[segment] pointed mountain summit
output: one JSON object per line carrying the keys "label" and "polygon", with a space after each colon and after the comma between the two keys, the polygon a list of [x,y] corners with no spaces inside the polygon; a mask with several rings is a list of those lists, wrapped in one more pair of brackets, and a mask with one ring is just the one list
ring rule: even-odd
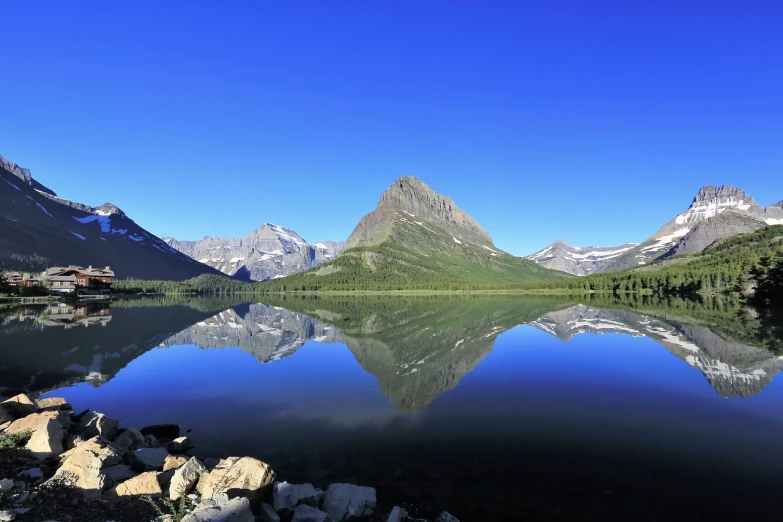
{"label": "pointed mountain summit", "polygon": [[725,185],[718,187],[707,185],[700,189],[687,209],[668,222],[655,234],[631,250],[599,268],[597,272],[608,272],[627,269],[646,264],[660,258],[678,254],[700,252],[716,241],[739,234],[754,231],[771,224],[783,224],[783,209],[774,205],[767,208],[762,207],[749,195],[740,189]]}
{"label": "pointed mountain summit", "polygon": [[437,193],[418,179],[409,176],[398,179],[381,197],[375,210],[361,219],[347,241],[345,250],[333,261],[305,273],[287,277],[278,283],[281,287],[308,290],[376,290],[494,288],[509,286],[529,281],[555,279],[567,276],[504,252],[495,247],[490,235],[470,216],[458,207],[451,198]]}
{"label": "pointed mountain summit", "polygon": [[379,201],[376,210],[364,217],[348,239],[346,245],[347,249],[362,245],[379,244],[387,239],[392,227],[394,216],[401,212],[415,222],[424,220],[436,225],[456,237],[488,246],[494,246],[491,236],[472,218],[458,207],[451,198],[438,194],[423,182],[412,176],[406,176],[397,180],[384,192]]}

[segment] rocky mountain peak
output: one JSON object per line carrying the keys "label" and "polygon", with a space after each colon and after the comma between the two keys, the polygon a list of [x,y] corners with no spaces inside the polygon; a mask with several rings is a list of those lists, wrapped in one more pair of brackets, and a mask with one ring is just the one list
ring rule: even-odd
{"label": "rocky mountain peak", "polygon": [[491,236],[472,218],[458,207],[451,198],[437,193],[420,180],[412,176],[406,176],[398,179],[384,192],[380,199],[377,207],[378,211],[389,210],[403,211],[412,216],[418,216],[440,226],[449,232],[468,240],[488,245],[494,245]]}
{"label": "rocky mountain peak", "polygon": [[52,196],[56,196],[55,192],[39,183],[39,182],[32,178],[31,172],[28,168],[23,168],[11,161],[0,155],[0,169],[3,169],[20,179],[26,184],[39,191]]}
{"label": "rocky mountain peak", "polygon": [[118,207],[111,203],[107,202],[94,208],[94,213],[101,215],[107,216],[111,215],[115,215],[123,217],[127,217],[125,213]]}
{"label": "rocky mountain peak", "polygon": [[714,201],[729,202],[736,202],[740,205],[745,204],[753,204],[756,202],[747,193],[735,187],[724,185],[717,187],[710,185],[706,185],[700,189],[693,201],[692,206],[699,203]]}

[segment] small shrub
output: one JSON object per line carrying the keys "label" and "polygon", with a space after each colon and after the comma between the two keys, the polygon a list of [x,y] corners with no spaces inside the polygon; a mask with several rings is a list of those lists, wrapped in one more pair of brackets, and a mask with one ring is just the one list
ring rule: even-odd
{"label": "small shrub", "polygon": [[0,450],[7,450],[21,448],[28,442],[32,434],[29,430],[24,431],[12,434],[0,434]]}

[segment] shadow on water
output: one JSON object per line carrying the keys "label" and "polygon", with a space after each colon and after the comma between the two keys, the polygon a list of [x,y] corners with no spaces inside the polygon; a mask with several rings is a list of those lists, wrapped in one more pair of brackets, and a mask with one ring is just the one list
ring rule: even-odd
{"label": "shadow on water", "polygon": [[[782,367],[781,316],[726,300],[689,301],[642,298],[572,302],[543,299],[446,297],[322,297],[275,298],[266,304],[167,299],[112,303],[111,309],[73,310],[14,309],[6,314],[0,329],[0,386],[38,391],[66,387],[55,392],[84,407],[104,407],[124,424],[174,421],[190,428],[203,455],[249,454],[270,462],[285,480],[324,485],[338,480],[377,486],[382,502],[411,506],[424,517],[446,507],[464,520],[678,520],[744,518],[771,519],[783,481],[783,456],[778,450],[783,418],[779,392],[766,394]],[[95,387],[70,386],[85,380]]]}

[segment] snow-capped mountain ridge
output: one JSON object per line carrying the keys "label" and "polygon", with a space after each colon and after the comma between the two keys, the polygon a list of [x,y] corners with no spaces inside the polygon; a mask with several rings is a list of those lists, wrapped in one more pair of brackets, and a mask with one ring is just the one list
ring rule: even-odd
{"label": "snow-capped mountain ridge", "polygon": [[623,254],[637,245],[636,243],[628,243],[615,247],[598,247],[594,246],[584,247],[573,246],[561,239],[537,252],[525,257],[550,269],[558,270],[581,276],[588,275],[594,272],[608,261]]}

